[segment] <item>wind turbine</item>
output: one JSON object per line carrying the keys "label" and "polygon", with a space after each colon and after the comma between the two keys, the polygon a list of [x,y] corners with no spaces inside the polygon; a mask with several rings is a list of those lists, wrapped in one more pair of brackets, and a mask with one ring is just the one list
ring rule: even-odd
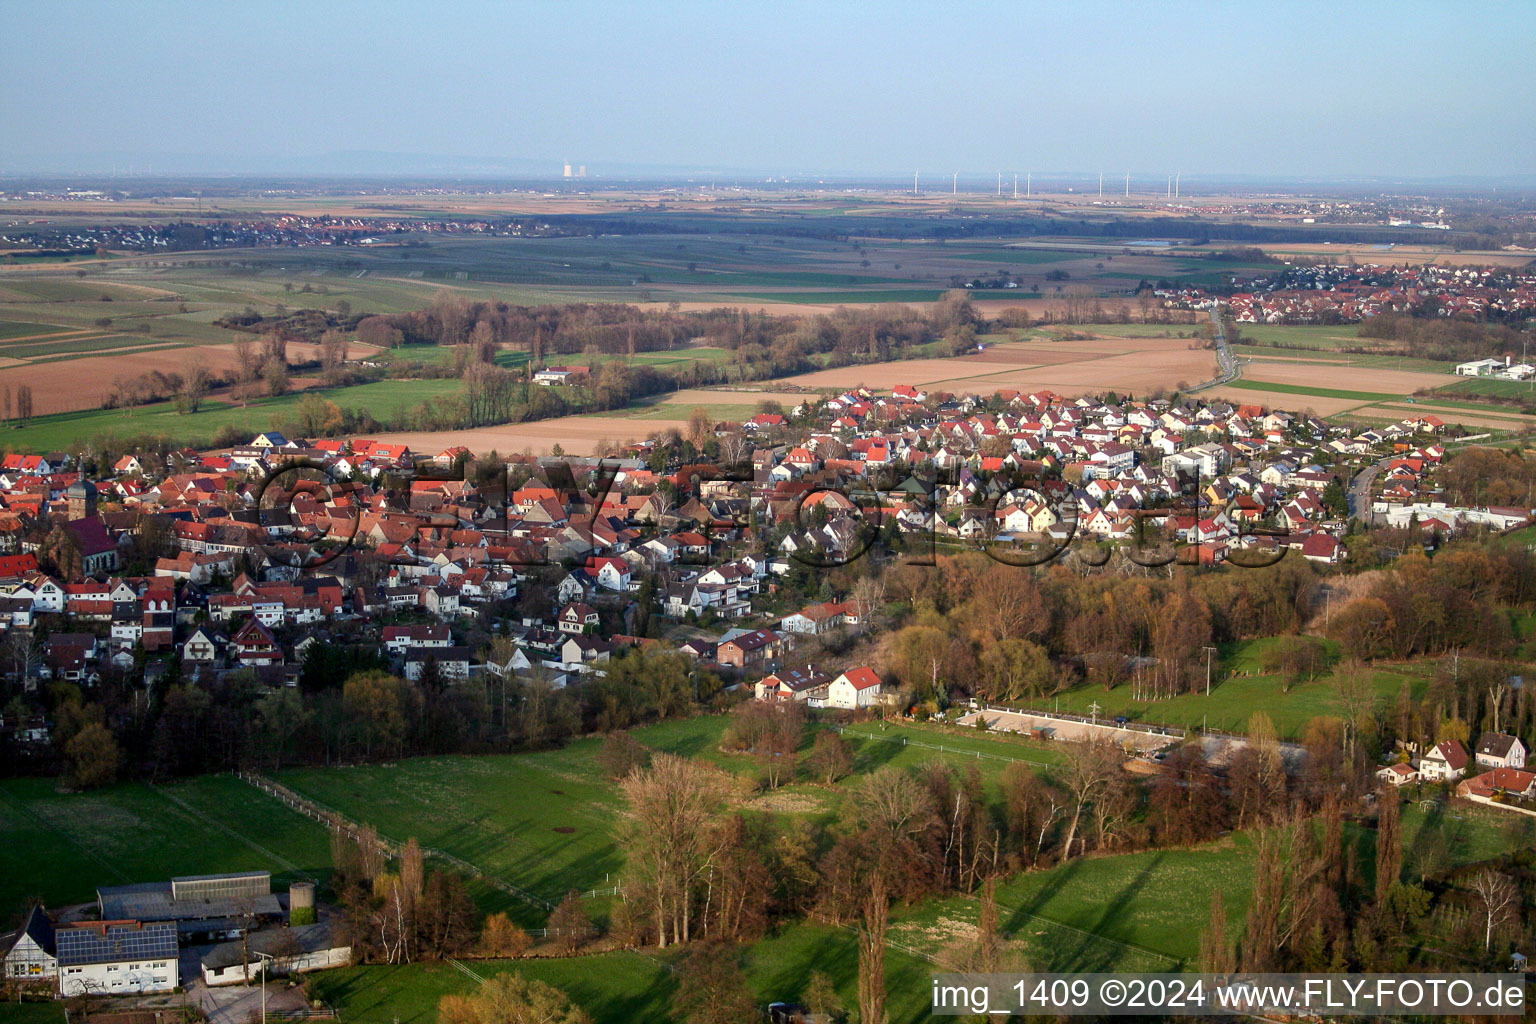
{"label": "wind turbine", "polygon": [[1125,176],[1125,197],[1129,198],[1129,189],[1130,175],[1129,170]]}
{"label": "wind turbine", "polygon": [[1018,200],[1017,183],[1017,174],[1016,171],[1013,175],[1013,199]]}
{"label": "wind turbine", "polygon": [[1001,173],[1000,170],[997,174],[997,197],[1001,197]]}
{"label": "wind turbine", "polygon": [[957,188],[958,172],[955,172],[953,177],[952,184],[952,196],[957,195]]}
{"label": "wind turbine", "polygon": [[919,195],[919,187],[918,180],[919,170],[914,170],[914,182],[913,195]]}
{"label": "wind turbine", "polygon": [[1176,172],[1175,176],[1174,195],[1176,199],[1180,197],[1180,184],[1179,180],[1181,176],[1179,172]]}
{"label": "wind turbine", "polygon": [[1099,174],[1099,198],[1103,199],[1103,174],[1101,171]]}
{"label": "wind turbine", "polygon": [[1026,198],[1032,196],[1032,172],[1027,172],[1026,177]]}

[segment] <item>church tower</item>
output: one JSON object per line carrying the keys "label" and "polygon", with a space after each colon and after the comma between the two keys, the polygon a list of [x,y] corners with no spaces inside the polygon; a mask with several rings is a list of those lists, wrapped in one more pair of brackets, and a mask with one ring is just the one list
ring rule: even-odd
{"label": "church tower", "polygon": [[86,478],[82,472],[81,477],[65,491],[69,521],[75,521],[96,516],[98,492],[96,486]]}

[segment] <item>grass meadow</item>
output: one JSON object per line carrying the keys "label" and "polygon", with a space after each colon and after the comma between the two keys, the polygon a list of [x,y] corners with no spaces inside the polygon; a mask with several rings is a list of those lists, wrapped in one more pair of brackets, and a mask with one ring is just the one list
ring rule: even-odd
{"label": "grass meadow", "polygon": [[166,880],[175,875],[267,869],[281,882],[301,877],[325,877],[330,865],[329,840],[323,827],[231,776],[208,776],[161,786],[127,783],[88,793],[61,794],[50,779],[17,779],[0,782],[0,909],[7,919],[32,898],[42,898],[50,907],[93,900],[97,886]]}
{"label": "grass meadow", "polygon": [[[616,879],[624,865],[612,834],[623,800],[594,762],[600,740],[590,737],[554,751],[502,756],[419,758],[361,767],[291,769],[277,776],[292,788],[398,839],[412,837],[549,899]],[[53,906],[92,898],[96,885],[163,879],[179,874],[266,868],[279,879],[328,873],[329,843],[323,827],[230,776],[210,776],[159,787],[127,783],[89,794],[62,794],[44,779],[0,782],[0,869],[5,873],[0,908],[17,913],[27,898],[41,895]],[[1251,838],[1239,833],[1199,847],[1086,858],[1011,877],[998,890],[1007,945],[1035,970],[1175,970],[1191,968],[1213,888],[1222,888],[1233,927],[1241,921],[1251,873]],[[664,722],[633,731],[649,748],[695,758],[738,780],[738,805],[746,812],[831,819],[858,778],[885,765],[912,768],[933,760],[980,770],[992,798],[1011,758],[1048,773],[1061,759],[1053,745],[1012,736],[930,725],[866,722],[845,729],[854,753],[854,774],[833,787],[802,779],[767,795],[752,795],[759,763],[719,749],[728,718],[705,716]],[[515,970],[563,989],[599,1023],[664,1019],[669,1012],[676,952],[611,952],[572,959],[469,962],[479,976]],[[977,906],[974,897],[954,896],[893,908],[887,975],[892,1022],[926,1020],[929,973],[974,940]],[[313,976],[314,994],[337,1006],[347,1021],[431,1024],[443,994],[469,991],[478,981],[449,963],[345,968]],[[1404,811],[1405,877],[1436,873],[1532,843],[1536,827],[1485,808],[1449,806],[1411,796]],[[811,970],[826,971],[847,1006],[857,998],[854,935],[846,928],[796,921],[740,951],[749,984],[758,1002],[801,998]],[[1264,704],[1285,730],[1331,706],[1321,682],[1281,695],[1271,684]],[[542,924],[542,912],[478,882],[470,888],[482,910],[506,910],[525,925]],[[1363,865],[1372,864],[1373,831],[1349,825]],[[1239,668],[1259,655],[1252,645],[1223,655]],[[1234,707],[1261,699],[1252,692],[1228,697]],[[29,1008],[27,1023],[58,1019]],[[607,905],[600,899],[591,908],[604,918]]]}

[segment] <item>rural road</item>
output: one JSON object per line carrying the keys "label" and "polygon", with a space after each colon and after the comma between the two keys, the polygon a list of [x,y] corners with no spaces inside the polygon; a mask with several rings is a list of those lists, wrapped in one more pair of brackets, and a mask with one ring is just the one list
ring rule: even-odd
{"label": "rural road", "polygon": [[1219,305],[1208,311],[1213,327],[1219,371],[1218,376],[1195,387],[1189,389],[1190,394],[1231,382],[1240,376],[1240,365],[1228,347],[1224,326],[1221,320]]}

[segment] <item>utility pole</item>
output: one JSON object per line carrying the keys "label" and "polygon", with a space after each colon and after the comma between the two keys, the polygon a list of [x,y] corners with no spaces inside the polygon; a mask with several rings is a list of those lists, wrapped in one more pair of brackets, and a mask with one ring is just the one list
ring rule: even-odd
{"label": "utility pole", "polygon": [[1211,691],[1212,671],[1212,656],[1215,652],[1217,648],[1210,646],[1206,646],[1202,649],[1207,653],[1207,677],[1206,696],[1209,696]]}

